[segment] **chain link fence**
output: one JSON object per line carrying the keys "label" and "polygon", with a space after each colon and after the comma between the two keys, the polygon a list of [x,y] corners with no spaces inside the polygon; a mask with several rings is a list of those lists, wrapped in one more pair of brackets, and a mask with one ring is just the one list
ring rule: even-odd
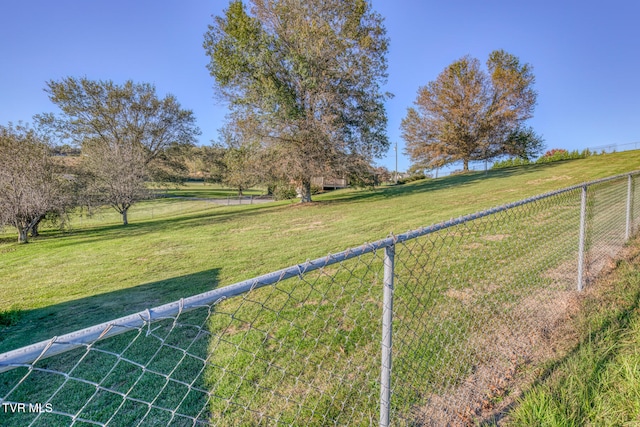
{"label": "chain link fence", "polygon": [[512,402],[507,394],[527,369],[549,358],[567,320],[578,310],[580,291],[613,265],[613,261],[640,224],[640,198],[637,172],[572,187],[402,234],[122,318],[0,355],[0,424],[11,426],[182,426],[205,425],[234,426],[273,425],[464,425],[497,420]]}

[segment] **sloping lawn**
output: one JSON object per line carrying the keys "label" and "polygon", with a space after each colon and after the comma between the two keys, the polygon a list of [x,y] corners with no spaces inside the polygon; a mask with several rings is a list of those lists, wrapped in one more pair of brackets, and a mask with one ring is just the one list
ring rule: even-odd
{"label": "sloping lawn", "polygon": [[585,298],[582,311],[576,321],[579,338],[578,342],[570,346],[565,356],[546,365],[540,370],[535,386],[526,392],[513,412],[508,418],[507,425],[522,426],[613,426],[636,425],[640,419],[640,242],[638,238],[629,245],[627,259],[618,263],[616,270],[597,284]]}
{"label": "sloping lawn", "polygon": [[208,202],[158,199],[134,205],[130,210],[130,226],[122,227],[118,213],[106,208],[92,217],[72,216],[69,229],[63,232],[45,228],[42,236],[25,245],[18,245],[11,229],[0,236],[0,351],[5,351],[191,295],[371,241],[458,216],[582,182],[634,170],[640,168],[640,151],[630,151],[578,160],[469,174],[415,182],[406,185],[369,190],[347,189],[316,196],[314,203],[303,205],[287,201],[259,205],[219,206]]}

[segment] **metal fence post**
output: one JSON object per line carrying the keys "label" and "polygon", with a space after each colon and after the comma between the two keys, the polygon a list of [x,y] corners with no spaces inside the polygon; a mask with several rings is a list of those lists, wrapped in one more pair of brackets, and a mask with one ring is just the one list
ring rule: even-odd
{"label": "metal fence post", "polygon": [[584,283],[583,284],[584,261],[585,244],[586,224],[586,213],[587,191],[587,187],[586,185],[582,187],[581,201],[580,222],[579,242],[578,255],[578,272],[577,287],[578,291],[582,291]]}
{"label": "metal fence post", "polygon": [[630,239],[632,230],[632,199],[633,195],[632,188],[632,175],[630,174],[628,175],[627,194],[626,219],[625,241]]}
{"label": "metal fence post", "polygon": [[392,245],[385,248],[384,263],[384,281],[382,330],[381,361],[381,383],[380,406],[380,427],[389,427],[390,417],[391,379],[392,351],[392,324],[393,302],[395,245]]}

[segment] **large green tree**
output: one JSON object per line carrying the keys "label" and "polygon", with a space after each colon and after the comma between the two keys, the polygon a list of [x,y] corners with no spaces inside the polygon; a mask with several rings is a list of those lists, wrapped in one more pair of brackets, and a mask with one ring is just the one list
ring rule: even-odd
{"label": "large green tree", "polygon": [[151,180],[168,180],[178,171],[179,167],[169,154],[176,146],[193,144],[200,132],[195,123],[195,118],[190,110],[183,110],[174,96],[168,95],[161,99],[156,94],[154,86],[146,83],[140,84],[128,81],[121,85],[108,81],[96,81],[85,78],[68,77],[59,81],[48,81],[46,90],[51,101],[61,109],[62,116],[45,115],[40,117],[40,122],[48,125],[73,144],[81,147],[83,176],[86,180],[87,195],[94,202],[108,204],[120,213],[124,224],[128,224],[128,210],[136,202],[149,196],[147,182]]}
{"label": "large green tree", "polygon": [[402,135],[406,143],[406,150],[413,162],[423,167],[440,167],[450,163],[462,161],[464,170],[468,170],[469,162],[475,160],[487,160],[504,155],[531,158],[543,150],[543,140],[524,122],[533,116],[537,95],[533,87],[535,79],[531,65],[521,63],[517,57],[502,50],[491,52],[487,61],[487,71],[483,70],[478,59],[466,56],[450,64],[435,80],[420,88],[414,107],[410,107],[401,125]]}
{"label": "large green tree", "polygon": [[386,81],[388,39],[380,15],[373,11],[369,2],[364,0],[249,0],[246,5],[238,0],[230,3],[222,16],[217,16],[205,35],[204,48],[211,61],[207,67],[214,78],[216,93],[231,106],[230,121],[242,124],[242,132],[246,137],[257,141],[277,159],[275,167],[283,178],[295,182],[302,189],[302,202],[311,200],[310,184],[312,176],[333,175],[346,175],[351,165],[348,160],[352,155],[379,156],[387,150],[389,145],[386,133],[386,113],[383,103],[387,96],[380,88]]}

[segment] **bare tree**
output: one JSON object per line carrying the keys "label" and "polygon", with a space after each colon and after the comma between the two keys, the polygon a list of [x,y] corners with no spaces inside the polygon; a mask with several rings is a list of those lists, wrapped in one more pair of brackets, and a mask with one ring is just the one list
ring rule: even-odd
{"label": "bare tree", "polygon": [[160,100],[151,84],[136,84],[129,80],[120,86],[110,81],[97,81],[69,77],[59,81],[48,81],[46,90],[51,101],[62,110],[62,117],[47,115],[39,117],[40,121],[58,132],[62,137],[81,147],[83,157],[82,168],[88,181],[87,186],[89,194],[98,202],[109,204],[122,215],[123,224],[128,224],[127,212],[134,203],[147,197],[149,193],[146,182],[152,180],[168,180],[178,167],[168,153],[174,146],[193,144],[200,131],[195,125],[195,118],[190,110],[184,110],[171,94]]}
{"label": "bare tree", "polygon": [[60,165],[53,160],[50,149],[43,137],[39,136],[35,130],[20,124],[16,126],[0,126],[0,225],[8,225],[16,228],[18,232],[18,243],[28,243],[28,233],[34,229],[37,235],[37,224],[48,214],[55,214],[62,215],[71,203],[71,197],[69,193],[69,180],[64,177]]}
{"label": "bare tree", "polygon": [[415,102],[416,108],[410,108],[401,125],[402,135],[406,142],[407,151],[413,162],[425,167],[437,168],[453,162],[462,161],[464,170],[468,170],[469,162],[473,160],[487,160],[503,155],[529,157],[536,155],[543,149],[543,140],[530,129],[524,126],[525,121],[533,116],[537,95],[533,87],[535,80],[530,64],[521,64],[518,58],[501,50],[491,52],[487,62],[487,72],[483,71],[477,59],[466,56],[449,65],[435,80],[420,88]]}
{"label": "bare tree", "polygon": [[229,102],[231,110],[230,120],[242,124],[244,135],[255,139],[277,160],[276,169],[284,179],[295,182],[302,190],[302,202],[311,201],[311,177],[328,174],[343,175],[348,167],[350,155],[379,156],[388,149],[389,143],[386,134],[386,114],[383,103],[387,96],[380,91],[386,79],[388,41],[380,15],[374,12],[369,2],[364,0],[248,0],[248,10],[241,0],[231,2],[223,17],[216,17],[205,36],[204,48],[211,60],[208,68],[215,81],[215,87],[221,98]]}

